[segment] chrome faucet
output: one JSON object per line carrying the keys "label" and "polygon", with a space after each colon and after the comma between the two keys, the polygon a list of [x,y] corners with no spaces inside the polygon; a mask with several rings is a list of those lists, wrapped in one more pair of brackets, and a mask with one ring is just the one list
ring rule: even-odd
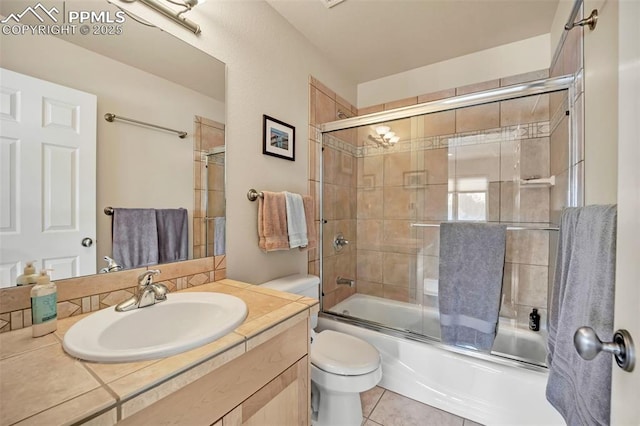
{"label": "chrome faucet", "polygon": [[119,312],[123,312],[152,305],[166,300],[168,291],[167,287],[163,284],[153,283],[153,276],[160,274],[160,270],[149,270],[138,277],[138,286],[136,294],[130,298],[122,302],[116,306],[115,310]]}

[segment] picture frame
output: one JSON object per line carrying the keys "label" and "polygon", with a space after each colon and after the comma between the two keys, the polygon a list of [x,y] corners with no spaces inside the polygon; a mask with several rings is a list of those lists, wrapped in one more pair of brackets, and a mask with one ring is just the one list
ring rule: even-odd
{"label": "picture frame", "polygon": [[267,115],[263,115],[263,154],[293,161],[295,161],[295,127]]}

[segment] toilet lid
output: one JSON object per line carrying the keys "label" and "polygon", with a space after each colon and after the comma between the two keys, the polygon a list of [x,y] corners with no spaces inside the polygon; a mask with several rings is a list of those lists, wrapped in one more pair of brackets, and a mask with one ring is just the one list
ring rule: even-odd
{"label": "toilet lid", "polygon": [[377,369],[380,363],[380,359],[378,351],[370,344],[358,338],[342,333],[329,330],[325,330],[316,335],[311,348],[311,363],[317,367],[330,373],[342,375],[360,375],[369,373]]}

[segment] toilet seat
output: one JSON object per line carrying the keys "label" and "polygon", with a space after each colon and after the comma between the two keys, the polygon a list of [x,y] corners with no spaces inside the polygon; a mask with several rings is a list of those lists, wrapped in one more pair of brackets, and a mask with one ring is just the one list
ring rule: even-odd
{"label": "toilet seat", "polygon": [[356,376],[371,373],[380,367],[380,357],[378,352],[373,346],[361,339],[342,333],[330,330],[326,330],[317,334],[314,338],[310,353],[311,364],[320,369],[329,373],[346,376]]}

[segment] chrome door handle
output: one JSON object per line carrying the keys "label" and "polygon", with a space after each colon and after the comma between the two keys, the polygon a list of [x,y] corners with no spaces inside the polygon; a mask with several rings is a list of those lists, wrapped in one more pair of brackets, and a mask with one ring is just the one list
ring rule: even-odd
{"label": "chrome door handle", "polygon": [[91,238],[87,237],[84,237],[81,242],[82,246],[86,247],[90,247],[93,245],[93,241]]}
{"label": "chrome door handle", "polygon": [[593,329],[589,327],[580,327],[574,335],[574,345],[579,355],[586,360],[591,360],[597,356],[601,351],[613,354],[619,367],[628,372],[633,371],[635,363],[635,349],[631,336],[627,330],[620,329],[615,332],[613,338],[613,342],[602,342]]}

